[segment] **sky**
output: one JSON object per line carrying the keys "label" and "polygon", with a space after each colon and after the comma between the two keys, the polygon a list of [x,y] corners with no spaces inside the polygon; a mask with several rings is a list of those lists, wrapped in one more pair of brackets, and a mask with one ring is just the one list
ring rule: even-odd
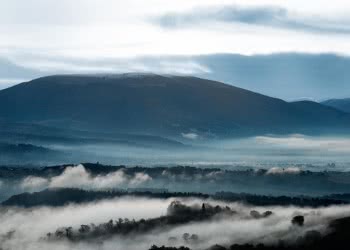
{"label": "sky", "polygon": [[[220,76],[220,71],[214,73],[212,68],[198,59],[198,56],[212,56],[217,60],[217,54],[232,54],[255,58],[258,54],[266,56],[283,53],[312,54],[330,54],[338,57],[342,60],[350,55],[350,2],[342,0],[325,1],[327,0],[292,1],[274,0],[181,0],[174,1],[162,0],[130,0],[126,1],[116,0],[1,0],[0,17],[0,88],[4,88],[23,80],[54,73],[114,73],[136,71],[150,71],[159,73],[192,74],[216,78],[208,73]],[[266,94],[290,100],[304,98],[321,100],[330,97],[345,97],[344,90],[335,82],[333,95],[315,94],[315,87],[290,94],[284,94],[273,87],[253,82],[249,84],[236,82],[237,78],[234,74],[227,82],[233,84]],[[329,93],[330,86],[324,87],[320,92]],[[288,85],[288,89],[294,89],[294,85]]]}

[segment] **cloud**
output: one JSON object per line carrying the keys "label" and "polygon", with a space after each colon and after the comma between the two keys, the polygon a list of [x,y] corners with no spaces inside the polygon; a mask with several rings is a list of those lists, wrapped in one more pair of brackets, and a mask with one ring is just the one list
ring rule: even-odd
{"label": "cloud", "polygon": [[290,136],[281,137],[275,136],[259,136],[254,138],[256,142],[261,145],[269,145],[274,147],[287,148],[301,150],[320,151],[325,153],[329,153],[334,152],[343,153],[350,152],[350,139],[346,137],[338,138],[340,137],[316,137],[300,135],[292,135]]}
{"label": "cloud", "polygon": [[81,163],[80,165],[66,168],[61,175],[55,176],[51,178],[44,178],[32,176],[29,176],[22,180],[20,185],[23,190],[38,190],[49,187],[51,188],[62,187],[76,188],[89,189],[108,189],[122,187],[129,187],[138,186],[147,183],[153,179],[147,174],[139,172],[132,176],[125,174],[123,170],[120,170],[103,175],[92,176],[85,168]]}
{"label": "cloud", "polygon": [[102,59],[97,58],[88,60],[84,58],[70,58],[59,56],[53,56],[23,55],[13,59],[13,62],[9,63],[5,60],[0,60],[0,72],[3,76],[0,80],[0,89],[4,88],[42,76],[46,75],[61,74],[113,74],[133,72],[165,74],[184,75],[194,75],[207,74],[211,73],[211,69],[207,66],[193,59],[185,57],[163,57],[159,56],[151,57],[124,58]]}
{"label": "cloud", "polygon": [[22,181],[20,184],[21,188],[25,190],[34,190],[41,189],[47,186],[49,182],[46,178],[31,176],[29,176],[22,180]]}
{"label": "cloud", "polygon": [[166,74],[178,74],[185,75],[192,74],[209,73],[211,72],[209,68],[193,60],[185,58],[173,58],[159,57],[149,58],[143,57],[127,59],[110,59],[102,60],[98,59],[94,60],[88,60],[80,58],[78,59],[73,59],[61,57],[61,58],[44,57],[38,58],[32,57],[28,57],[17,61],[22,65],[31,68],[40,68],[43,73],[87,73],[114,73],[139,72],[152,72]]}
{"label": "cloud", "polygon": [[[205,0],[170,1],[152,0],[146,2],[134,0],[125,2],[108,0],[77,0],[73,2],[66,0],[57,1],[29,0],[25,1],[15,0],[3,0],[0,12],[0,31],[3,35],[0,44],[0,55],[21,61],[19,58],[29,54],[35,57],[42,55],[57,58],[63,57],[89,59],[118,58],[132,58],[138,56],[153,55],[190,55],[220,53],[238,53],[243,54],[289,52],[309,52],[313,53],[328,52],[349,54],[348,41],[349,23],[347,19],[350,5],[342,0],[330,1],[303,1],[299,0],[289,1],[262,0],[258,1],[230,0],[213,1]],[[61,63],[51,59],[51,67]],[[81,69],[88,69],[83,65],[79,65]],[[50,66],[42,61],[40,65]],[[39,64],[32,63],[40,70]],[[159,26],[168,28],[162,30]],[[179,29],[169,28],[175,26]],[[69,64],[65,61],[67,69]]]}
{"label": "cloud", "polygon": [[[350,34],[350,29],[343,23],[338,20],[333,20],[335,21],[320,18],[316,18],[312,16],[304,16],[298,13],[292,13],[286,8],[275,6],[246,6],[231,5],[225,6],[195,9],[191,12],[183,13],[168,13],[155,20],[164,28],[182,28],[188,26],[203,25],[209,22],[216,22],[237,23],[284,29],[289,29],[299,31],[321,33],[329,33]],[[348,22],[348,20],[343,21]]]}
{"label": "cloud", "polygon": [[182,137],[186,138],[187,139],[194,140],[198,138],[198,134],[194,133],[181,133]]}
{"label": "cloud", "polygon": [[108,174],[103,176],[99,175],[95,177],[92,177],[89,172],[87,172],[83,165],[79,165],[75,167],[67,167],[61,175],[52,178],[49,185],[51,187],[70,187],[93,188],[109,188],[118,186],[126,182],[126,176],[122,170],[114,172]]}
{"label": "cloud", "polygon": [[130,185],[135,186],[137,186],[149,181],[153,180],[152,179],[148,174],[140,173],[136,173],[134,177],[130,181]]}

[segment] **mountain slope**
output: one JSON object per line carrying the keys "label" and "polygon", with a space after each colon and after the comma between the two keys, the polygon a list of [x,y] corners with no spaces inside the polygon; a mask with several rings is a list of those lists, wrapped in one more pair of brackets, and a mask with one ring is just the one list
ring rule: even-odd
{"label": "mountain slope", "polygon": [[319,129],[331,132],[335,129],[344,129],[350,126],[350,115],[345,113],[316,103],[306,102],[288,103],[279,99],[269,97],[218,82],[193,77],[146,74],[124,74],[120,75],[60,75],[40,78],[0,91],[0,120],[15,122],[27,122],[44,124],[67,128],[92,129],[115,132],[138,132],[154,134],[168,134],[177,135],[194,131],[201,134],[232,135],[254,134],[263,132],[280,133],[303,132],[312,131]]}
{"label": "mountain slope", "polygon": [[337,109],[342,111],[350,113],[350,98],[347,98],[343,99],[333,99],[327,100],[321,103],[324,105],[326,105]]}

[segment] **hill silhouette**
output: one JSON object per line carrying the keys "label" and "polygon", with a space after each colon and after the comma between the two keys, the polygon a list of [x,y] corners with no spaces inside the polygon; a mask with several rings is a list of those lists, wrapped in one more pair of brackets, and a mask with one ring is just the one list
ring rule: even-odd
{"label": "hill silhouette", "polygon": [[149,74],[122,74],[120,75],[59,75],[40,78],[0,91],[0,121],[34,123],[59,127],[103,131],[137,133],[164,135],[179,135],[192,132],[205,136],[214,135],[247,135],[263,133],[303,133],[332,132],[346,130],[350,124],[350,114],[312,102],[298,102],[290,103],[222,83],[193,77]]}

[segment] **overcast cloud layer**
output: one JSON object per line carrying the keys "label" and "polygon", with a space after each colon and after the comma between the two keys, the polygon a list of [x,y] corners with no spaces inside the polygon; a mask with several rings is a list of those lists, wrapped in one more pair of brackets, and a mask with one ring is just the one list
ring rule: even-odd
{"label": "overcast cloud layer", "polygon": [[[224,74],[211,65],[216,62],[214,58],[212,63],[206,63],[196,60],[192,56],[226,53],[248,55],[291,52],[306,53],[330,53],[346,56],[350,55],[349,37],[350,33],[350,3],[342,0],[335,0],[331,2],[324,0],[301,1],[253,0],[249,1],[239,0],[223,0],[219,1],[201,0],[186,0],[170,1],[152,0],[148,1],[78,0],[74,1],[66,0],[2,0],[0,11],[0,89],[22,81],[45,75],[56,73],[115,73],[135,71],[180,74],[194,74],[216,79],[260,92],[266,88],[265,94],[288,99],[309,98],[324,99],[329,97],[324,94],[313,96],[314,88],[307,89],[305,96],[298,92],[283,96],[276,92],[276,82],[270,87],[264,83],[258,88],[254,79],[239,79],[236,75],[247,75],[242,72],[237,72],[231,77],[215,77]],[[320,84],[325,94],[331,87],[323,87],[324,84],[337,83],[339,79],[330,77]],[[170,56],[181,56],[173,60],[164,60]],[[332,97],[345,97],[331,91]],[[143,59],[151,56],[151,61]],[[271,77],[265,81],[271,82]]]}
{"label": "overcast cloud layer", "polygon": [[[102,57],[127,57],[143,55],[185,54],[232,53],[248,54],[298,51],[303,52],[332,52],[350,54],[348,43],[350,4],[340,0],[332,1],[277,1],[270,0],[250,1],[202,1],[196,0],[164,1],[156,0],[146,1],[79,0],[75,1],[35,0],[22,1],[16,0],[3,0],[0,12],[0,30],[3,35],[0,44],[0,52],[12,58],[20,58],[23,54],[77,57],[89,58]],[[182,29],[171,29],[181,23]]]}

